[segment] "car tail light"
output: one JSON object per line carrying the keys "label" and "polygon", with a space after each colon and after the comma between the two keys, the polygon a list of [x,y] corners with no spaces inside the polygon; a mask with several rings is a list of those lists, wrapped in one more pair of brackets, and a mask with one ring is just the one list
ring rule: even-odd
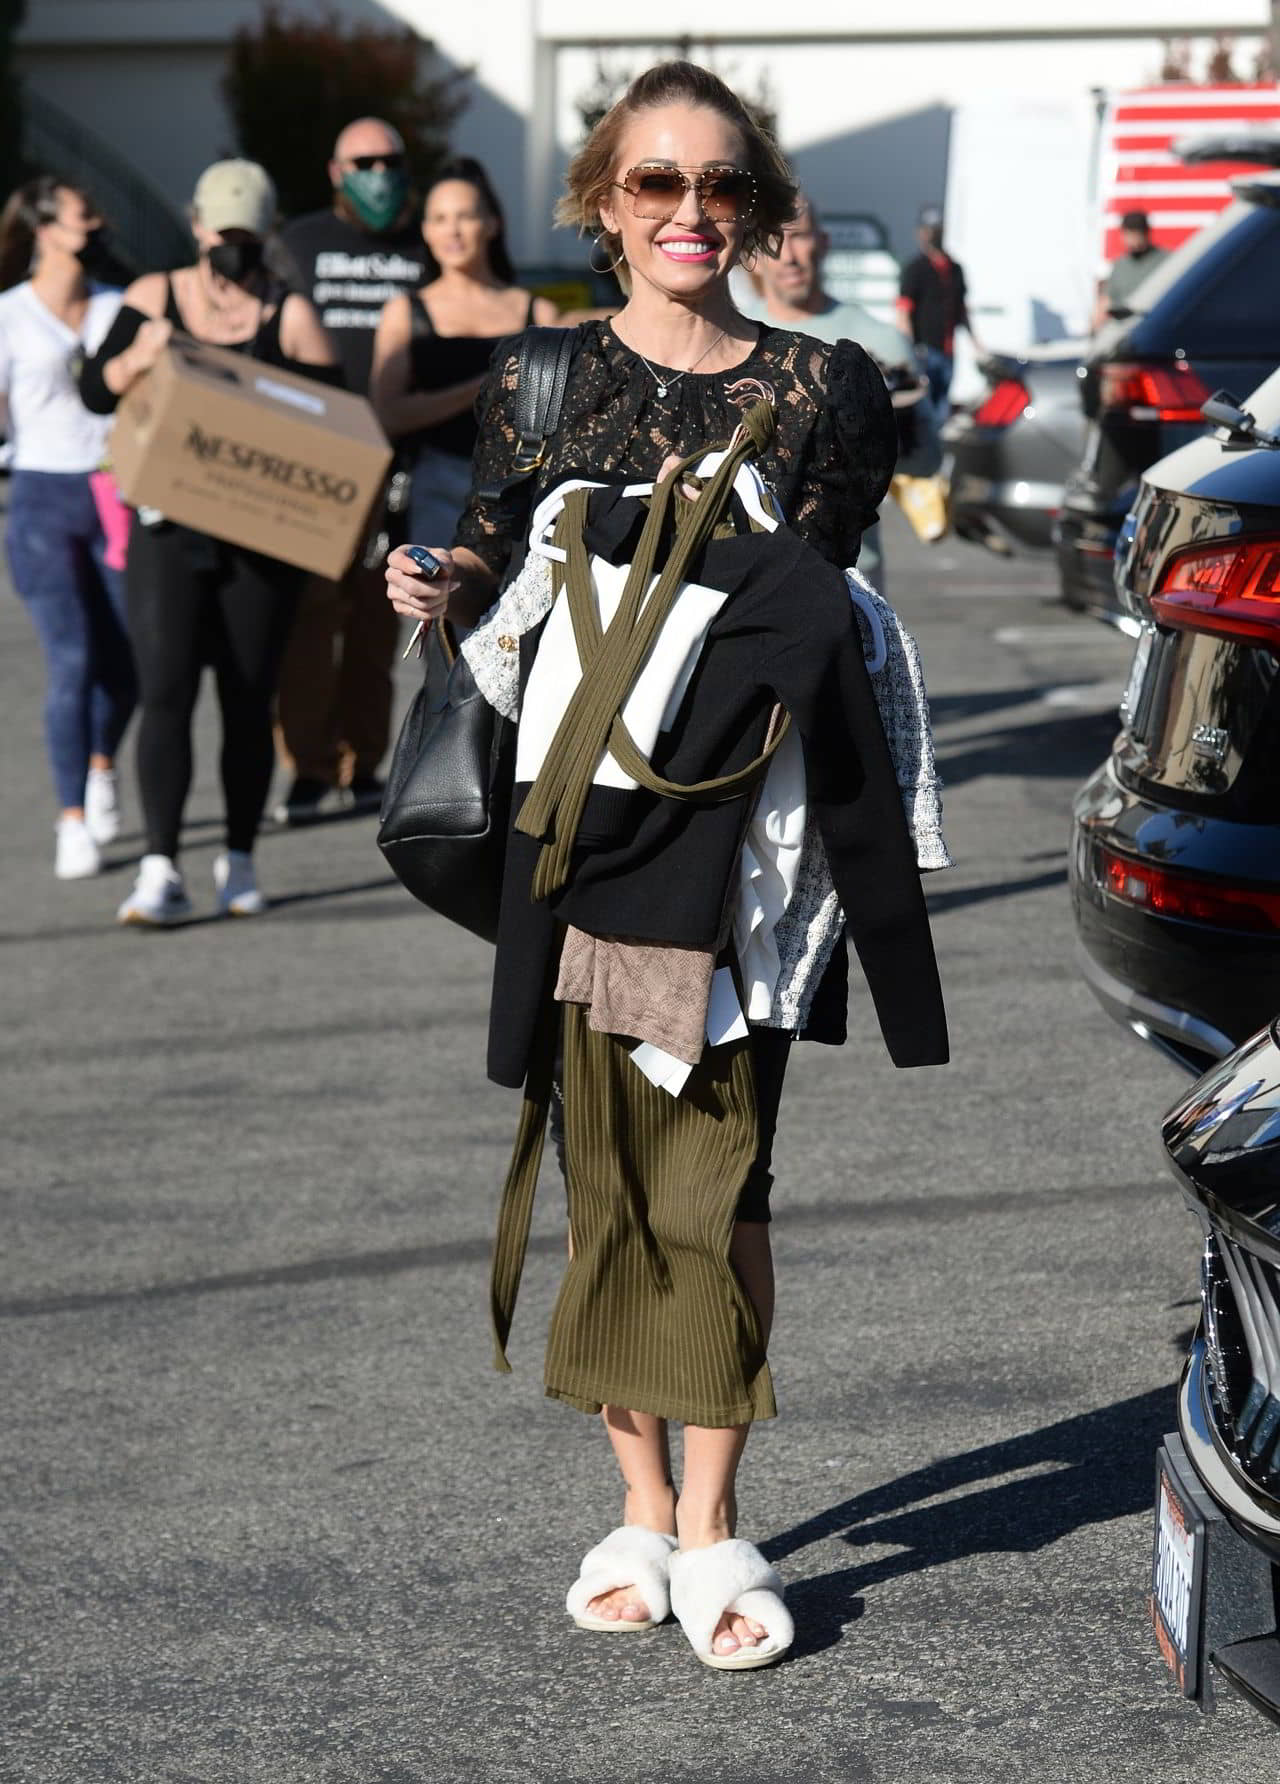
{"label": "car tail light", "polygon": [[1145,364],[1133,362],[1104,363],[1100,369],[1099,404],[1104,411],[1124,411],[1131,420],[1176,423],[1196,423],[1201,421],[1200,409],[1211,393],[1185,360],[1164,364]]}
{"label": "car tail light", "polygon": [[1030,393],[1020,381],[1011,378],[998,381],[974,413],[974,422],[979,426],[993,428],[1003,428],[1012,424],[1030,405]]}
{"label": "car tail light", "polygon": [[1280,892],[1210,881],[1159,865],[1122,856],[1105,845],[1098,845],[1095,877],[1106,892],[1126,903],[1159,915],[1213,924],[1220,927],[1271,935],[1280,930]]}
{"label": "car tail light", "polygon": [[1179,552],[1168,559],[1151,600],[1153,611],[1161,623],[1267,644],[1280,655],[1280,539],[1255,537],[1234,542],[1221,541]]}

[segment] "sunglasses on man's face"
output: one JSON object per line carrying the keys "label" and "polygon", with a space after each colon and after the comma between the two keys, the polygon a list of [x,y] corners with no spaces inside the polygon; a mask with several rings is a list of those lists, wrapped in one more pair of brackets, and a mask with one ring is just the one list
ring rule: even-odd
{"label": "sunglasses on man's face", "polygon": [[728,222],[748,219],[754,212],[756,197],[754,178],[749,172],[731,165],[705,168],[691,178],[676,167],[640,165],[629,170],[617,187],[628,194],[632,214],[641,219],[668,222],[676,215],[690,189],[695,190],[701,212],[712,222]]}
{"label": "sunglasses on man's face", "polygon": [[401,170],[404,165],[404,154],[397,152],[390,152],[381,154],[356,155],[348,158],[350,166],[361,171],[370,171],[380,167],[389,170]]}

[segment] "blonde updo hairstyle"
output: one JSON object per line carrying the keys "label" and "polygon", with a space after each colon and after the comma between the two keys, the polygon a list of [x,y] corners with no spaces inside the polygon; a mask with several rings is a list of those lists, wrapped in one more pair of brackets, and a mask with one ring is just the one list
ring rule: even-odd
{"label": "blonde updo hairstyle", "polygon": [[[755,181],[756,211],[744,234],[742,254],[745,259],[761,252],[776,253],[781,243],[783,225],[795,215],[797,189],[782,153],[735,93],[715,74],[690,61],[674,60],[659,64],[640,75],[593,129],[567,170],[566,192],[557,205],[555,222],[595,236],[606,248],[610,261],[619,262],[622,252],[621,236],[604,229],[600,210],[620,172],[621,141],[632,118],[645,110],[676,104],[713,109],[739,132],[743,142],[746,167]],[[616,266],[617,276],[627,291],[626,263]]]}

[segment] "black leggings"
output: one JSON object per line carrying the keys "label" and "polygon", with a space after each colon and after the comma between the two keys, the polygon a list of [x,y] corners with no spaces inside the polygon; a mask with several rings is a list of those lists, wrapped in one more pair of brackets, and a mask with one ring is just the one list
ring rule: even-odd
{"label": "black leggings", "polygon": [[148,852],[174,858],[178,851],[182,814],[193,774],[192,721],[203,665],[212,665],[222,720],[221,777],[225,800],[227,848],[250,852],[268,795],[274,759],[270,709],[303,575],[290,566],[167,524],[154,529],[134,524],[126,569],[126,608],[141,692],[137,761]]}
{"label": "black leggings", "polygon": [[771,1220],[769,1198],[773,1183],[772,1156],[784,1079],[794,1040],[790,1031],[752,1026],[750,1032],[756,1087],[758,1145],[738,1202],[736,1217],[739,1221],[767,1223]]}

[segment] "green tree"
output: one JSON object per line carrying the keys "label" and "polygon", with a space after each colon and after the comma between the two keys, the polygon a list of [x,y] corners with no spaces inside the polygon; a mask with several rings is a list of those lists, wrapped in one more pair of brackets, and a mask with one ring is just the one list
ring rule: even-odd
{"label": "green tree", "polygon": [[280,0],[265,0],[260,21],[235,33],[222,85],[225,101],[236,128],[239,151],[269,169],[276,183],[282,210],[288,216],[325,206],[332,198],[326,167],[337,135],[346,124],[362,116],[379,116],[397,129],[404,138],[411,175],[420,186],[447,154],[450,129],[466,105],[467,71],[448,70],[439,65],[433,46],[410,31],[346,25],[334,10],[305,14],[290,12]]}
{"label": "green tree", "polygon": [[22,122],[20,89],[12,59],[12,43],[25,13],[25,0],[0,0],[0,202],[22,179]]}

